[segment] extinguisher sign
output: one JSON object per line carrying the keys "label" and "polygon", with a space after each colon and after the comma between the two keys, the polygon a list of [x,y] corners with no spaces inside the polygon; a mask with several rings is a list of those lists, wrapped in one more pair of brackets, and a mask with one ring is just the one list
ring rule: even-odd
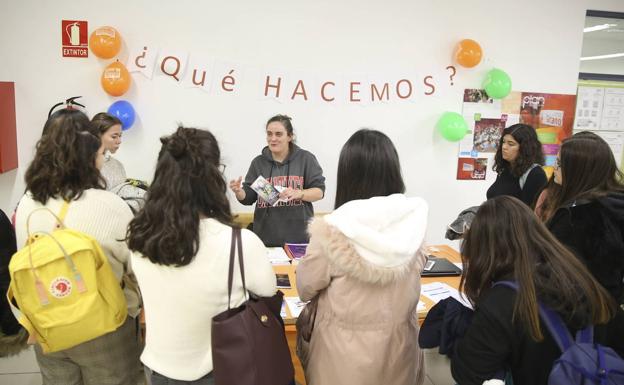
{"label": "extinguisher sign", "polygon": [[62,57],[88,57],[88,25],[87,21],[73,20],[62,20]]}

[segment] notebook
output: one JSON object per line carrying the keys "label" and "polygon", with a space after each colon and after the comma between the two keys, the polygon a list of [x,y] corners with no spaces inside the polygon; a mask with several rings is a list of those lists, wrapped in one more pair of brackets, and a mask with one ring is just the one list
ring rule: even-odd
{"label": "notebook", "polygon": [[439,258],[431,255],[427,257],[427,261],[421,274],[421,276],[425,277],[430,276],[457,276],[462,274],[462,270],[458,267],[445,258]]}

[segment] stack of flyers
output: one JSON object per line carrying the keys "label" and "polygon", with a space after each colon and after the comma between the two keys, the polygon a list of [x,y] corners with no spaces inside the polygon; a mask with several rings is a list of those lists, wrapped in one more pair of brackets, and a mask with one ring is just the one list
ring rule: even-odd
{"label": "stack of flyers", "polygon": [[280,200],[280,191],[274,186],[270,183],[261,175],[260,175],[250,186],[259,196],[271,206],[275,206]]}

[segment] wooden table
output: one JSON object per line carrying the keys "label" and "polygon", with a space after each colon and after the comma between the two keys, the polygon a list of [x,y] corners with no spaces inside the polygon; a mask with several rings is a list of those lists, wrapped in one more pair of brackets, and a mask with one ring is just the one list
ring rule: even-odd
{"label": "wooden table", "polygon": [[[292,359],[295,369],[295,378],[297,383],[304,385],[306,384],[302,367],[296,355],[296,328],[295,326],[296,318],[292,317],[290,310],[286,305],[286,310],[287,316],[284,320],[287,339]],[[285,297],[298,297],[298,293],[296,285],[296,266],[292,265],[277,265],[272,267],[276,274],[288,274],[291,285],[291,289],[281,289]],[[459,253],[452,248],[446,245],[437,245],[428,247],[428,253],[437,257],[442,257],[446,258],[453,263],[461,263],[461,258]],[[457,289],[459,287],[460,277],[456,276],[453,277],[425,277],[421,278],[421,284],[436,282],[443,282]],[[431,300],[421,295],[420,300],[425,303],[426,309],[418,313],[420,324],[424,320],[428,311],[434,304]]]}
{"label": "wooden table", "polygon": [[[428,253],[436,257],[442,257],[447,259],[453,263],[461,263],[461,257],[459,253],[448,245],[437,245],[435,246],[429,246]],[[421,277],[421,285],[436,282],[443,282],[456,289],[459,289],[460,276],[450,276],[446,277]],[[418,313],[419,320],[421,324],[428,312],[434,304],[432,301],[421,294],[420,300],[425,303],[426,308]]]}

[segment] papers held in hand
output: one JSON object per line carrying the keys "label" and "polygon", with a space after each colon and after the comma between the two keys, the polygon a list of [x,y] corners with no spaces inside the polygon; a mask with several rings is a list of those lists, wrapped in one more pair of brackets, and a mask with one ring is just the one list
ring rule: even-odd
{"label": "papers held in hand", "polygon": [[258,176],[258,178],[252,183],[250,187],[265,201],[271,206],[275,206],[280,200],[280,193],[276,187],[274,186],[262,176]]}
{"label": "papers held in hand", "polygon": [[458,267],[445,258],[440,258],[429,255],[428,257],[423,270],[421,276],[425,277],[430,276],[454,276],[461,275],[462,270]]}

